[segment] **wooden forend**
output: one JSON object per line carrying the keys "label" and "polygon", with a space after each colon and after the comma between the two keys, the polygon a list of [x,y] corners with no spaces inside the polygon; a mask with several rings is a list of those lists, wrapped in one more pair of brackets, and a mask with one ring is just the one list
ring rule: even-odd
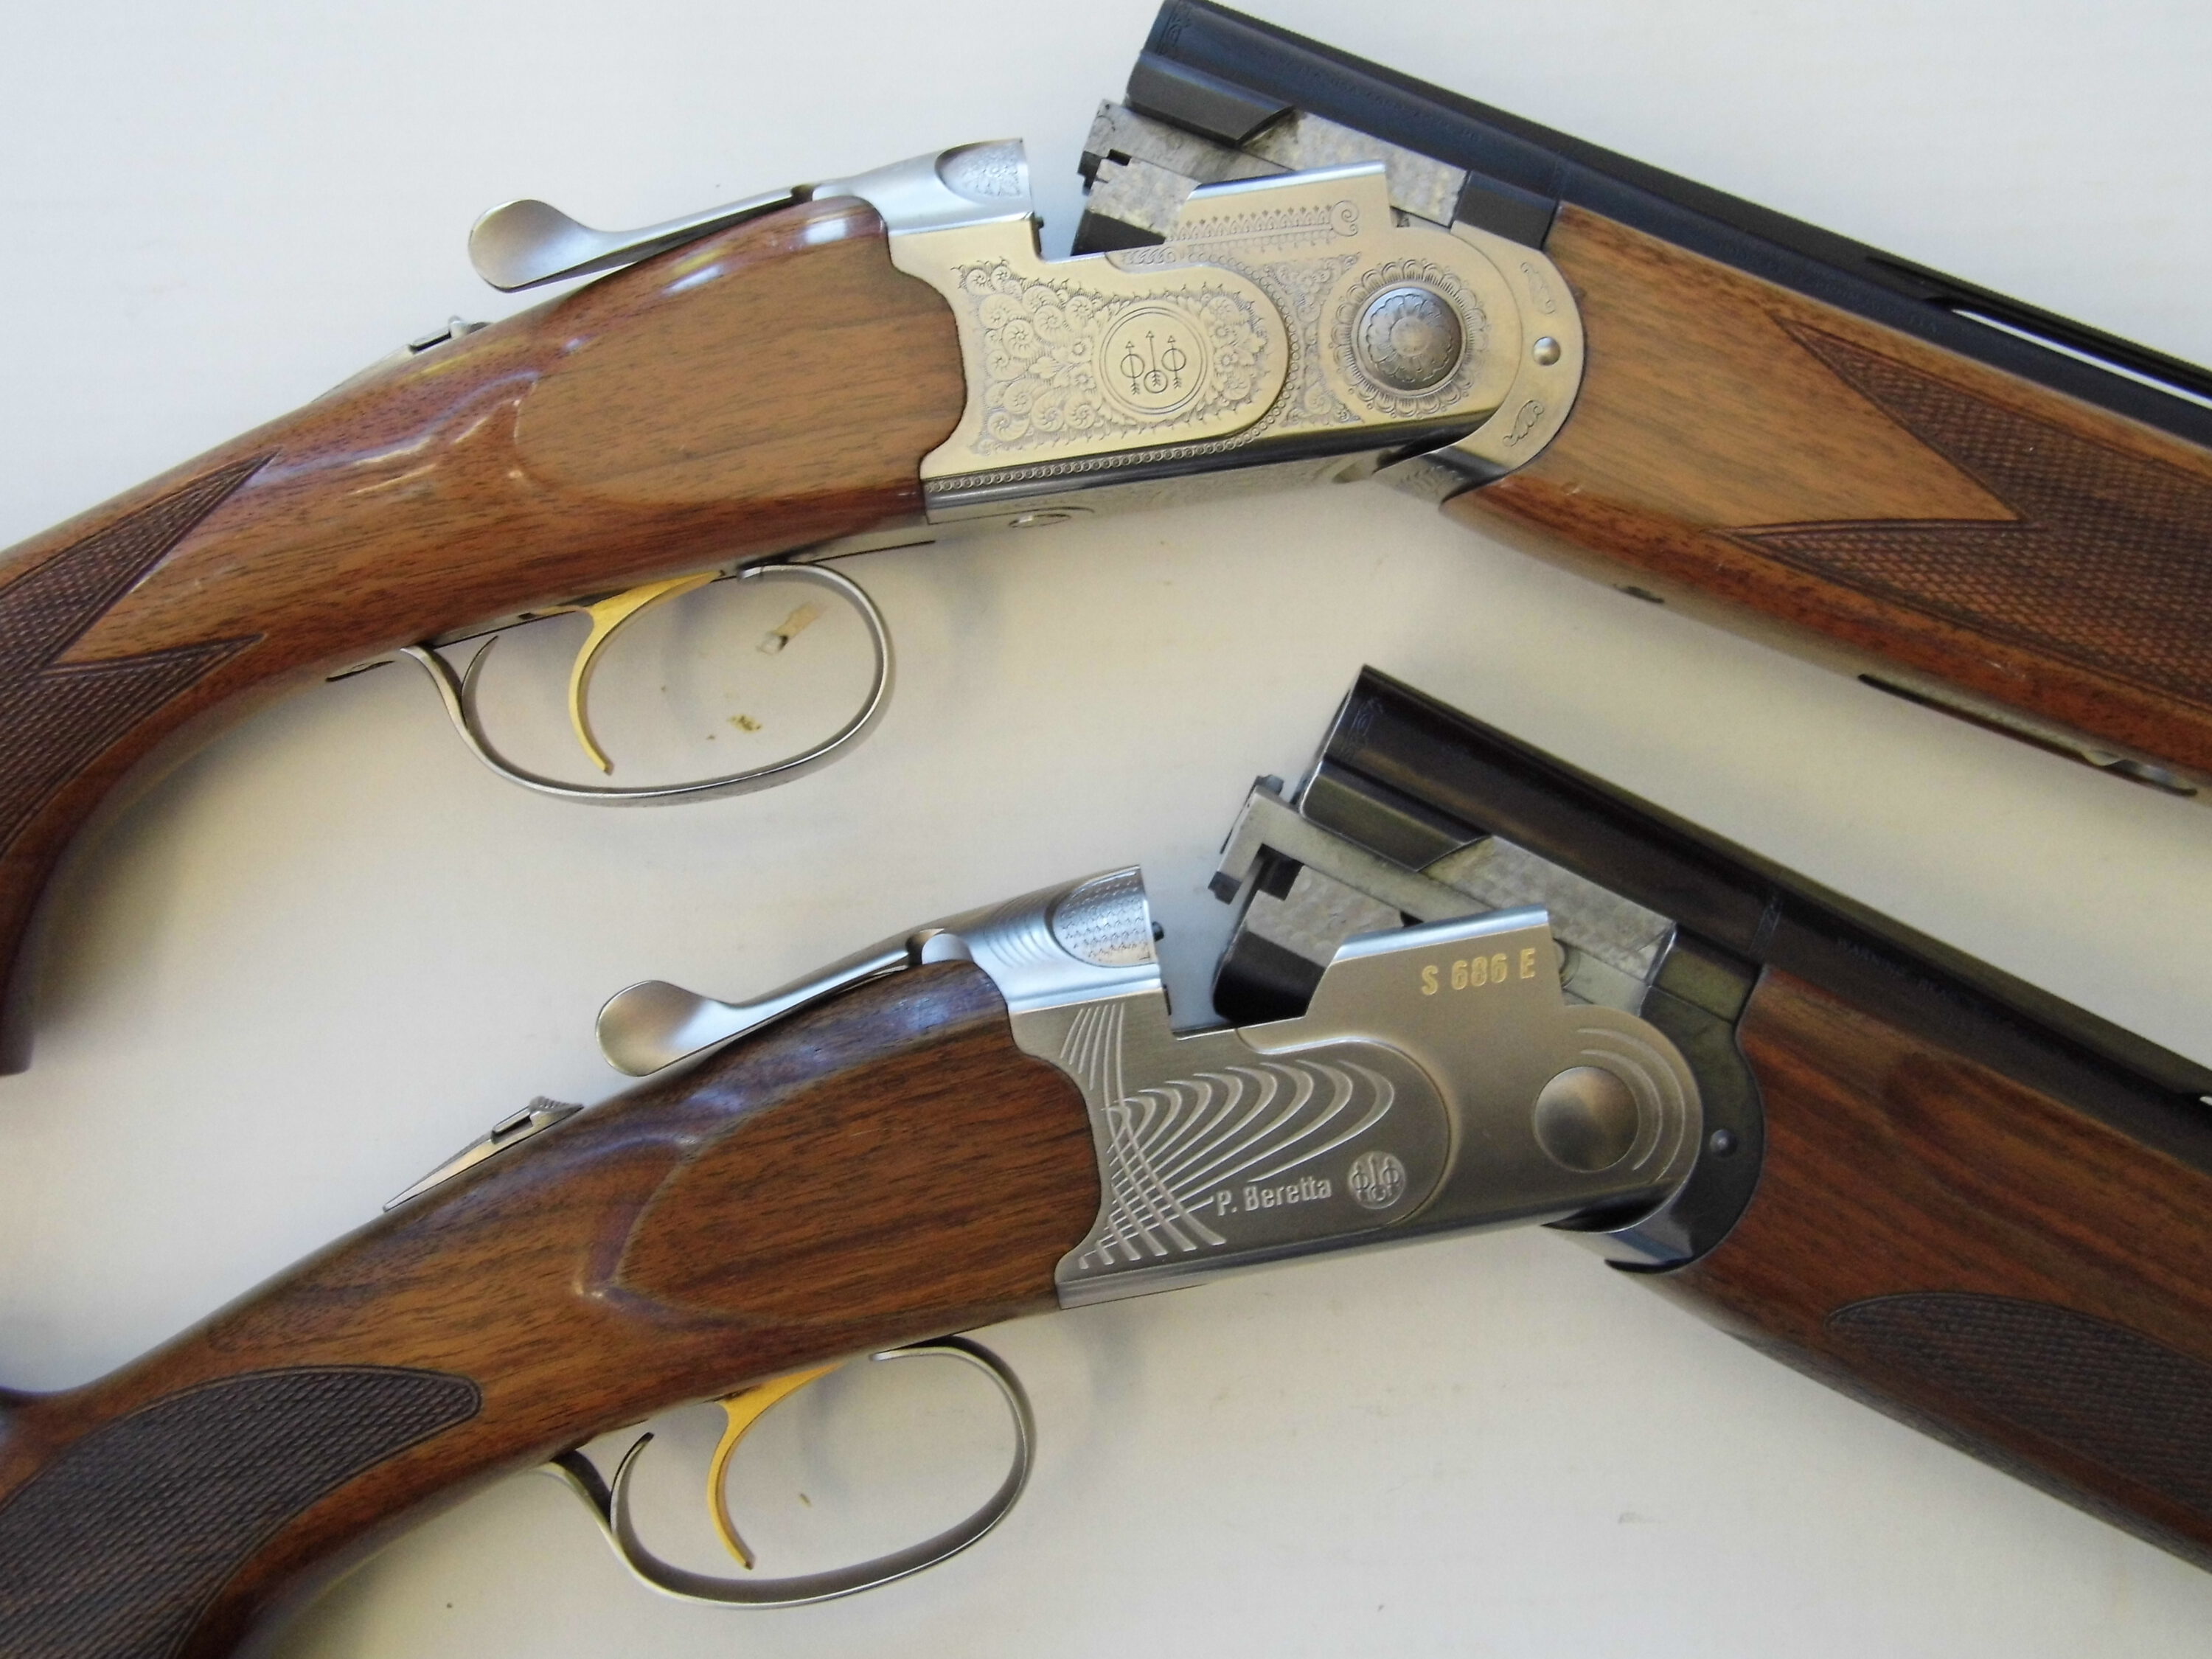
{"label": "wooden forend", "polygon": [[890,265],[881,222],[864,203],[812,202],[716,234],[341,386],[313,404],[0,556],[0,973],[14,964],[2,1066],[18,1070],[27,1060],[26,928],[58,857],[121,776],[188,724],[192,741],[285,685],[446,633],[650,579],[878,527],[921,513],[920,461],[957,422],[965,395],[952,318],[939,295]]}
{"label": "wooden forend", "polygon": [[1765,1099],[1765,1152],[1758,1192],[1735,1231],[1700,1262],[1658,1281],[1760,1347],[2191,1559],[2212,1566],[2212,1176],[2135,1139],[2109,1122],[1961,1055],[1929,1044],[1806,982],[1770,969],[1750,1001],[1740,1037]]}
{"label": "wooden forend", "polygon": [[74,1392],[7,1401],[0,1419],[0,1650],[14,1659],[204,1659],[229,1651],[257,1614],[427,1504],[678,1403],[723,1395],[763,1376],[1054,1306],[1054,1266],[1088,1232],[1099,1207],[1097,1158],[1081,1096],[1062,1073],[1014,1048],[1003,1001],[972,965],[945,964],[894,974],[592,1109],[416,1199],[269,1283],[144,1359]]}
{"label": "wooden forend", "polygon": [[2197,447],[1753,277],[1572,205],[1563,210],[1547,248],[1575,288],[1588,331],[1587,375],[1570,421],[1549,448],[1522,471],[1447,503],[1447,512],[1478,526],[1508,522],[1537,531],[1537,550],[1723,622],[1918,688],[1929,679],[2113,748],[2212,778],[2212,456]]}

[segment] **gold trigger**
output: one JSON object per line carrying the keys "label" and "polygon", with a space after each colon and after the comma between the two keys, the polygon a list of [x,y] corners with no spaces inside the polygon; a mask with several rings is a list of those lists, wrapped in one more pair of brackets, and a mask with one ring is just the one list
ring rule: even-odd
{"label": "gold trigger", "polygon": [[718,573],[708,571],[639,586],[587,605],[566,606],[562,609],[589,616],[592,625],[572,665],[568,688],[568,708],[574,732],[585,751],[602,773],[611,774],[612,763],[596,742],[588,725],[586,708],[588,685],[599,657],[614,633],[641,611],[661,600],[678,597],[712,582]]}
{"label": "gold trigger", "polygon": [[757,1385],[720,1401],[727,1418],[725,1431],[710,1464],[708,1479],[710,1517],[725,1547],[748,1570],[755,1567],[755,1557],[739,1535],[730,1514],[726,1489],[727,1466],[738,1442],[772,1407],[839,1366],[830,1365],[790,1374]]}

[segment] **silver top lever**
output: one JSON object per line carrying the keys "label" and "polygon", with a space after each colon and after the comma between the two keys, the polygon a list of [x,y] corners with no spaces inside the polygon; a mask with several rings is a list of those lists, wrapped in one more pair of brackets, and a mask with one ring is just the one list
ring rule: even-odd
{"label": "silver top lever", "polygon": [[961,227],[989,218],[1024,216],[1030,209],[1027,165],[1019,140],[1000,140],[957,146],[849,178],[775,191],[653,226],[626,231],[597,231],[542,200],[523,199],[494,208],[479,218],[469,234],[469,254],[478,274],[494,288],[508,292],[635,263],[751,218],[816,198],[852,196],[870,203],[894,234]]}
{"label": "silver top lever", "polygon": [[910,965],[917,957],[915,946],[903,937],[855,954],[750,1002],[732,1003],[713,999],[665,981],[647,981],[629,987],[609,998],[598,1016],[597,1032],[603,1054],[613,1067],[631,1076],[647,1075],[866,980]]}
{"label": "silver top lever", "polygon": [[510,292],[634,263],[746,220],[798,203],[803,192],[786,188],[645,228],[625,231],[603,231],[586,227],[542,199],[521,199],[495,207],[479,217],[470,234],[468,246],[471,263],[482,278],[496,289]]}

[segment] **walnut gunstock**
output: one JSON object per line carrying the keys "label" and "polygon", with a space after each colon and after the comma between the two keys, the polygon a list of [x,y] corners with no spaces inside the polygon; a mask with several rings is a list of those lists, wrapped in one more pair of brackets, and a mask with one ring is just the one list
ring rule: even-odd
{"label": "walnut gunstock", "polygon": [[1754,1346],[2189,1559],[2212,1565],[2212,1072],[1812,884],[1370,670],[1356,684],[1300,800],[1307,819],[1403,862],[1488,834],[1673,920],[1675,937],[1651,980],[1643,1014],[1680,1041],[1697,1070],[1708,1114],[1735,1093],[1734,1154],[1701,1163],[1690,1191],[1732,1164],[1750,1183],[1726,1189],[1716,1226],[1691,1230],[1691,1255],[1626,1264]]}
{"label": "walnut gunstock", "polygon": [[1753,276],[1570,204],[1545,245],[1575,287],[1589,336],[1589,362],[1574,415],[1557,441],[1523,470],[1448,502],[1446,512],[1472,525],[1536,532],[1514,538],[1608,582],[1837,664],[1873,684],[2138,779],[2188,793],[2212,773],[2212,450]]}
{"label": "walnut gunstock", "polygon": [[295,679],[595,595],[926,517],[948,532],[1179,494],[1190,479],[1389,477],[1626,588],[1837,661],[1875,686],[2181,793],[2212,785],[2212,376],[1196,0],[1167,0],[1121,105],[1103,109],[1091,137],[1079,262],[1042,258],[1018,144],[967,144],[822,188],[845,191],[707,235],[532,312],[371,374],[0,559],[0,1069],[26,1063],[33,912],[57,858],[124,774]]}
{"label": "walnut gunstock", "polygon": [[[1584,347],[1581,382],[1555,441],[1459,469],[1485,481],[1449,499],[1445,510],[1610,582],[1842,666],[1882,689],[2155,786],[2195,793],[2212,782],[2212,374],[1326,46],[1206,0],[1166,0],[1127,88],[1129,108],[1182,132],[1148,160],[1172,167],[1195,143],[1251,166],[1315,119],[1443,170],[1430,215],[1542,252],[1571,288]],[[1112,191],[1094,191],[1091,233],[1097,246],[1124,246],[1141,230],[1111,222]],[[1540,315],[1505,322],[1502,339],[1559,350]],[[1520,404],[1520,427],[1539,434],[1561,418],[1549,392]],[[1112,156],[1093,153],[1087,164],[1106,177]]]}
{"label": "walnut gunstock", "polygon": [[2201,1269],[2212,1255],[2212,1164],[2204,1122],[2156,1119],[2148,1100],[2129,1101],[2085,1077],[2034,1083],[1962,1044],[1932,1040],[1861,1003],[1771,969],[1753,995],[1739,1036],[1765,1097],[1766,1143],[1761,1185],[1735,1231],[1701,1261],[1657,1281],[1755,1346],[2196,1564],[2212,1568],[2212,1291]]}
{"label": "walnut gunstock", "polygon": [[1054,1264],[1083,1237],[1098,1210],[1097,1164],[1081,1098],[1062,1073],[1013,1047],[1003,1000],[975,967],[950,963],[893,974],[595,1108],[420,1196],[263,1286],[143,1360],[76,1391],[7,1400],[0,1417],[0,1647],[15,1659],[200,1659],[229,1651],[252,1622],[427,1504],[673,1404],[726,1395],[757,1378],[1053,1306]]}
{"label": "walnut gunstock", "polygon": [[0,969],[12,969],[0,1066],[27,1064],[33,953],[22,948],[43,888],[72,837],[127,772],[151,756],[167,757],[286,687],[399,647],[632,583],[879,527],[920,512],[919,463],[958,419],[965,391],[950,313],[930,289],[891,266],[881,221],[864,203],[831,198],[799,205],[686,246],[534,309],[368,372],[308,405],[0,556]]}

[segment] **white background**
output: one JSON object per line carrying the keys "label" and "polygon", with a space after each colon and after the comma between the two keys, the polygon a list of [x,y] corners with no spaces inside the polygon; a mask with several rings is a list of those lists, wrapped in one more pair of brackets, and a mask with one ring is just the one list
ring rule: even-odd
{"label": "white background", "polygon": [[[598,812],[543,803],[489,779],[456,747],[424,684],[397,668],[307,691],[235,732],[152,790],[71,874],[33,1072],[0,1082],[0,1383],[61,1388],[116,1365],[334,1235],[527,1097],[612,1093],[589,1029],[604,995],[645,975],[744,995],[911,923],[1088,870],[1139,859],[1186,964],[1211,949],[1208,860],[1253,774],[1297,771],[1360,663],[1370,663],[2183,1053],[2207,1060],[2208,809],[2100,777],[1534,564],[1376,490],[1353,489],[851,561],[892,617],[902,657],[899,702],[855,760],[785,792],[673,812]],[[1044,1437],[1030,1498],[984,1547],[913,1583],[829,1607],[756,1616],[681,1607],[635,1588],[553,1483],[524,1476],[488,1489],[390,1547],[282,1634],[288,1656],[1123,1654],[1137,1647],[1279,1654],[2006,1655],[2202,1652],[2212,1579],[1770,1364],[1549,1235],[1442,1243],[1036,1321],[992,1334],[1031,1384]],[[467,223],[495,200],[542,194],[593,223],[627,225],[979,137],[1025,135],[1057,247],[1075,212],[1074,159],[1096,100],[1117,93],[1150,19],[1146,0],[1079,6],[447,0],[138,5],[14,6],[0,56],[0,314],[6,317],[0,544],[27,535],[304,399],[450,313],[502,314],[462,258]],[[1593,140],[2200,362],[2210,360],[2211,14],[2200,3],[1933,4],[1551,0],[1539,7],[1270,0],[1276,21]],[[997,1431],[971,1391],[916,1366],[841,1382],[779,1414],[739,1479],[771,1570],[817,1565],[937,1524],[993,1480]],[[716,593],[696,613],[650,624],[606,677],[619,754],[686,733],[681,763],[771,753],[851,641],[828,623],[773,660],[747,647],[794,599]],[[653,1521],[673,1553],[702,1547],[689,1489],[714,1425],[698,1409],[672,1419]],[[509,644],[501,708],[558,691],[560,638]]]}

